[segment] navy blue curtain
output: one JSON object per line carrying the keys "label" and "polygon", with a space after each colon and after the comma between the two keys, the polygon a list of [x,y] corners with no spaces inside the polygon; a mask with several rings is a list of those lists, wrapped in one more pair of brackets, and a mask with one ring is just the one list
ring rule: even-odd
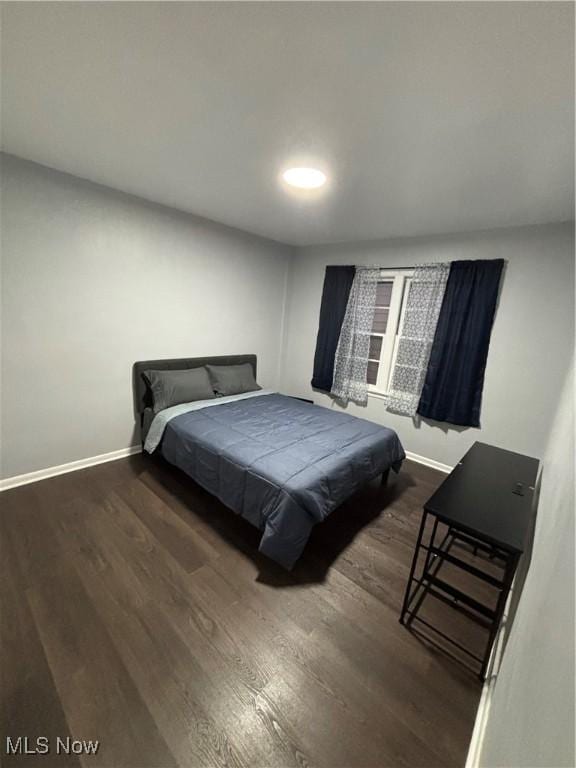
{"label": "navy blue curtain", "polygon": [[504,261],[500,260],[458,261],[452,262],[433,343],[428,369],[417,412],[422,417],[463,426],[479,427],[481,402],[486,361]]}
{"label": "navy blue curtain", "polygon": [[328,266],[326,269],[322,297],[314,363],[313,376],[311,382],[312,387],[329,393],[332,387],[335,355],[346,310],[348,299],[355,274],[355,266]]}

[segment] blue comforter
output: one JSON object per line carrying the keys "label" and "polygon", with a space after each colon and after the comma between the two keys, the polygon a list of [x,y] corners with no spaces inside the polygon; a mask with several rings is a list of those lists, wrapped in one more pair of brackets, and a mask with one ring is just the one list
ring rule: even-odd
{"label": "blue comforter", "polygon": [[162,455],[228,506],[263,531],[259,550],[286,568],[291,568],[302,553],[313,526],[321,521],[365,483],[391,467],[397,471],[406,455],[395,431],[365,420],[277,394],[269,394],[191,411],[175,417],[166,424],[161,445]]}

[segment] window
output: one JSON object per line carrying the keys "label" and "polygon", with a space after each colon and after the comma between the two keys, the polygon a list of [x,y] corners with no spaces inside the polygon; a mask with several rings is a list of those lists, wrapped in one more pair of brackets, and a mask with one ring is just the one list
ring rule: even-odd
{"label": "window", "polygon": [[388,392],[398,344],[403,318],[403,313],[410,280],[412,273],[406,270],[396,271],[383,270],[377,288],[376,303],[370,341],[370,346],[367,379],[370,393],[383,394]]}

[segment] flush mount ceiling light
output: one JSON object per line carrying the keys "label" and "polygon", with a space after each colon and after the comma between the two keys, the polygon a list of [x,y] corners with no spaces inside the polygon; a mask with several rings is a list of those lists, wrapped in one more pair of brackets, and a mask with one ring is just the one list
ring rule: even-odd
{"label": "flush mount ceiling light", "polygon": [[325,174],[321,171],[317,169],[304,167],[296,167],[285,170],[282,176],[285,182],[291,186],[303,189],[316,189],[324,185],[327,179]]}

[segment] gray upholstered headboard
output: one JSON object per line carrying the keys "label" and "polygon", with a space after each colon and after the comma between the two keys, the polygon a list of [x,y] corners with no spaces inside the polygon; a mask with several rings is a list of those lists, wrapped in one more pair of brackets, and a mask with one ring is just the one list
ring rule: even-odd
{"label": "gray upholstered headboard", "polygon": [[218,356],[205,357],[139,361],[133,364],[133,390],[135,414],[140,419],[145,409],[152,406],[147,387],[141,375],[145,370],[178,370],[189,369],[203,366],[207,364],[214,365],[236,365],[246,363],[250,363],[253,369],[255,378],[257,378],[257,357],[253,354]]}

